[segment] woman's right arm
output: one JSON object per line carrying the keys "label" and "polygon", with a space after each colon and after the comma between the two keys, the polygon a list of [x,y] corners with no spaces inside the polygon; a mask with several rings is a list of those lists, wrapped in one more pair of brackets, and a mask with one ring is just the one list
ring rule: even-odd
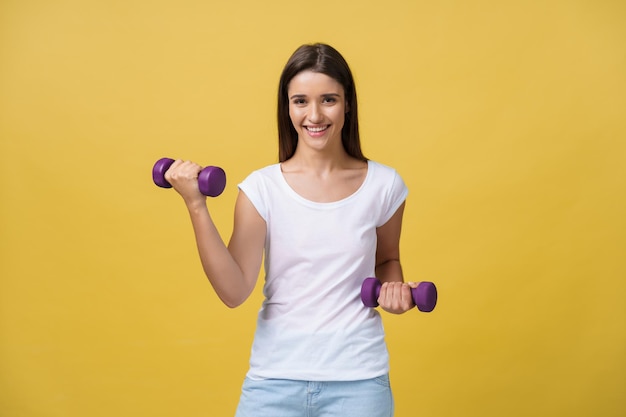
{"label": "woman's right arm", "polygon": [[261,266],[266,234],[266,224],[245,194],[240,191],[236,202],[233,232],[230,243],[226,246],[212,220],[206,204],[206,197],[199,192],[197,186],[197,174],[202,170],[200,166],[188,162],[176,161],[166,174],[166,178],[183,198],[188,209],[194,232],[199,255],[205,273],[220,299],[229,307],[233,308],[242,304],[249,296],[254,289]]}

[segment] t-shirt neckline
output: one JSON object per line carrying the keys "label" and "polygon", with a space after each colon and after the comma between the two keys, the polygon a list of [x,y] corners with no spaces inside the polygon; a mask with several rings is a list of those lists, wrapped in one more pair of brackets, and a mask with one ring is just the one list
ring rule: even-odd
{"label": "t-shirt neckline", "polygon": [[369,181],[372,174],[372,170],[373,164],[371,160],[367,160],[367,172],[365,178],[357,189],[351,194],[339,200],[328,202],[318,202],[305,198],[294,190],[289,184],[283,174],[281,163],[276,164],[276,170],[280,179],[280,183],[283,188],[290,195],[295,199],[309,206],[321,208],[331,208],[345,204],[357,196],[365,187]]}

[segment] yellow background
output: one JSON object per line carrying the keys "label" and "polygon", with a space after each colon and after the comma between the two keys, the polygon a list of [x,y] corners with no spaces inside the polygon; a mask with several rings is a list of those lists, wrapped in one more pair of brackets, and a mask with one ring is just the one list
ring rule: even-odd
{"label": "yellow background", "polygon": [[354,70],[359,94],[364,149],[368,157],[398,168],[410,188],[402,240],[402,258],[407,279],[436,281],[441,301],[433,314],[385,315],[397,416],[626,416],[626,3],[619,1],[338,1],[294,2],[290,1],[4,0],[0,3],[0,412],[1,417],[196,416],[233,416],[247,363],[260,296],[260,285],[246,305],[231,311],[218,301],[200,268],[186,211],[175,192],[155,188],[149,175],[153,162],[166,155],[224,167],[228,176],[228,190],[209,204],[222,235],[229,238],[237,183],[252,170],[277,161],[275,98],[279,74],[290,53],[303,42],[326,41],[341,50]]}

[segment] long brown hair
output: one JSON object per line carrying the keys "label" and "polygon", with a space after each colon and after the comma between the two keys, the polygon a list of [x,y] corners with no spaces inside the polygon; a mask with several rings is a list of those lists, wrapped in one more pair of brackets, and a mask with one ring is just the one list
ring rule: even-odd
{"label": "long brown hair", "polygon": [[364,156],[361,149],[358,122],[358,112],[356,90],[354,80],[350,68],[341,54],[329,45],[318,43],[301,46],[293,53],[284,68],[280,78],[278,93],[278,113],[279,155],[279,161],[283,162],[292,157],[296,150],[298,139],[297,133],[291,122],[289,111],[288,86],[291,80],[299,73],[306,70],[322,73],[334,79],[343,86],[345,95],[347,112],[342,130],[342,141],[344,148],[349,155],[363,161],[367,160]]}

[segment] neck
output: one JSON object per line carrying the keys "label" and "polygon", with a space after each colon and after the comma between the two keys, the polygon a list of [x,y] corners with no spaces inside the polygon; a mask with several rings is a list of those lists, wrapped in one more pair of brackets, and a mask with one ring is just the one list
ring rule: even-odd
{"label": "neck", "polygon": [[289,169],[304,170],[308,170],[322,174],[327,172],[331,172],[338,169],[343,169],[349,166],[356,161],[356,160],[347,154],[342,147],[340,152],[310,152],[298,151],[298,148],[291,159],[282,164],[287,165]]}

